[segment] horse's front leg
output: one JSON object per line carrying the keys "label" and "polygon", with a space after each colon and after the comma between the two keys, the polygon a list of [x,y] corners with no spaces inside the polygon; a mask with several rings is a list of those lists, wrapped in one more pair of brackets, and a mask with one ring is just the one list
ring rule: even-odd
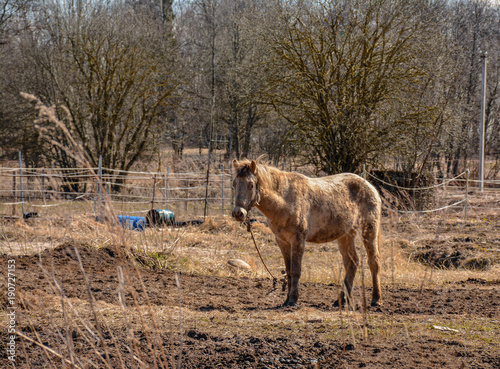
{"label": "horse's front leg", "polygon": [[283,306],[287,306],[289,302],[290,290],[291,283],[290,276],[291,254],[291,247],[289,243],[276,237],[276,241],[280,248],[283,257],[286,270],[287,284],[287,297],[283,305]]}
{"label": "horse's front leg", "polygon": [[299,297],[299,281],[301,274],[301,265],[305,247],[305,237],[298,236],[293,238],[290,243],[277,238],[278,245],[279,245],[284,259],[287,277],[287,298],[283,305],[286,306],[295,306]]}
{"label": "horse's front leg", "polygon": [[301,274],[301,268],[302,260],[305,248],[305,237],[297,236],[292,240],[291,245],[290,277],[289,279],[290,287],[288,300],[288,306],[295,306],[299,297],[299,281]]}

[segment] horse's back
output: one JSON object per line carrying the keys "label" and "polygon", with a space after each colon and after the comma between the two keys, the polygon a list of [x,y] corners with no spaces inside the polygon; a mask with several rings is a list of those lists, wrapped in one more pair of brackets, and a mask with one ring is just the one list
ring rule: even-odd
{"label": "horse's back", "polygon": [[340,201],[369,202],[373,202],[377,203],[380,199],[377,190],[367,181],[358,175],[351,173],[343,173],[339,174],[317,178],[310,178],[311,194],[321,196],[325,198],[336,202]]}
{"label": "horse's back", "polygon": [[381,201],[377,191],[369,182],[357,175],[350,173],[344,173],[325,177],[309,179],[311,203],[308,226],[309,230],[308,241],[313,242],[324,242],[333,240],[355,229],[359,223],[372,222],[379,223]]}

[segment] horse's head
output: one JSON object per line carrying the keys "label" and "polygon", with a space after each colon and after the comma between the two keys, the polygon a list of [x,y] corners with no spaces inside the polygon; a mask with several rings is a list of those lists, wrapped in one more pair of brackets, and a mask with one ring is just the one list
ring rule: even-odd
{"label": "horse's head", "polygon": [[257,165],[256,161],[238,161],[233,159],[233,165],[236,175],[233,183],[234,193],[234,202],[235,206],[232,212],[232,217],[239,221],[243,221],[246,217],[248,212],[254,205],[258,204],[260,198],[259,191],[259,186],[257,174]]}

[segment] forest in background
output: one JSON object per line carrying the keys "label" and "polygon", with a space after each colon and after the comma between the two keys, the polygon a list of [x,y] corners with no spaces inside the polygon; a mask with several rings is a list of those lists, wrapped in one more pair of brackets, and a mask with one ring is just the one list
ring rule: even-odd
{"label": "forest in background", "polygon": [[[485,122],[487,159],[486,176],[494,179],[500,170],[500,93],[499,89],[500,3],[483,0],[321,0],[203,0],[183,1],[161,0],[0,0],[0,158],[15,159],[21,150],[27,166],[52,166],[71,169],[79,164],[65,149],[70,146],[68,132],[95,168],[101,155],[104,167],[127,171],[168,148],[174,151],[173,161],[190,148],[224,151],[226,159],[267,155],[274,164],[293,159],[299,165],[311,165],[319,175],[347,171],[360,172],[364,164],[372,168],[421,172],[432,168],[446,176],[458,174],[465,168],[477,169],[482,69],[482,60],[487,51],[488,70]],[[53,107],[57,119],[46,119],[31,99],[24,98],[21,93],[32,94],[46,106]]]}

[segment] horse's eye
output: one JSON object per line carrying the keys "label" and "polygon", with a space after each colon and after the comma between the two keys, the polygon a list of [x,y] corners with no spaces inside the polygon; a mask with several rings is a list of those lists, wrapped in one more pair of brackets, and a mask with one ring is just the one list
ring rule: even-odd
{"label": "horse's eye", "polygon": [[253,183],[249,183],[248,186],[249,189],[253,189],[254,187]]}

